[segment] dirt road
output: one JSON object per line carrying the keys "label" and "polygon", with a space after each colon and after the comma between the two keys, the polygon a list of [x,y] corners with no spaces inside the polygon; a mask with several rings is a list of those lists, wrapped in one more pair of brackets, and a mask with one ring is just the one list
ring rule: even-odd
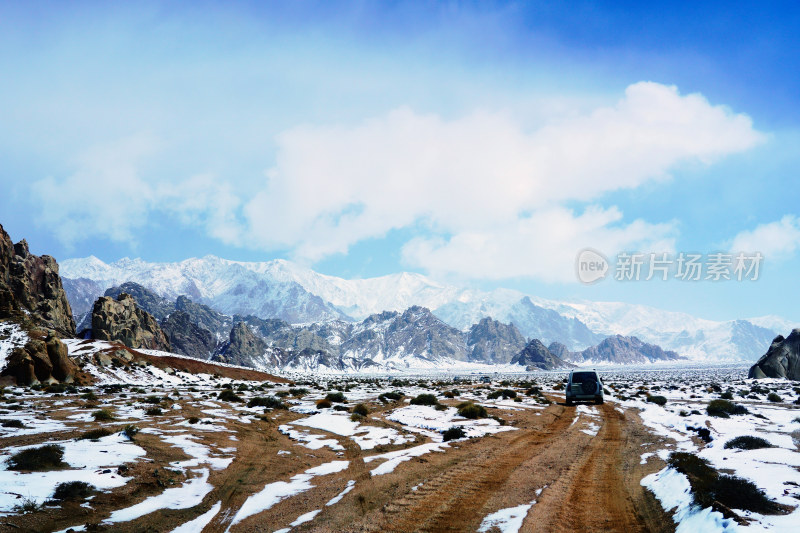
{"label": "dirt road", "polygon": [[[326,531],[396,531],[449,532],[476,531],[485,517],[498,510],[534,502],[521,527],[521,532],[625,531],[673,531],[674,527],[657,502],[638,483],[643,476],[660,468],[657,464],[640,465],[640,455],[653,440],[633,414],[626,414],[607,403],[587,410],[555,404],[540,414],[530,411],[514,412],[514,421],[519,430],[467,443],[443,457],[425,455],[424,462],[406,469],[392,477],[384,476],[363,482],[353,498],[362,497],[372,509],[353,522],[338,521],[332,512]],[[353,513],[343,513],[342,518],[353,519]],[[415,487],[403,493],[402,487]]]}
{"label": "dirt road", "polygon": [[[226,418],[227,431],[199,431],[194,441],[215,450],[236,449],[235,457],[228,467],[211,471],[208,481],[214,488],[199,505],[184,509],[160,509],[135,520],[116,524],[102,523],[112,510],[127,507],[186,481],[169,469],[171,462],[188,458],[179,448],[165,443],[156,434],[141,434],[135,441],[147,451],[147,461],[137,463],[128,473],[133,479],[120,489],[96,496],[89,508],[74,503],[12,518],[15,523],[0,523],[0,531],[56,531],[80,523],[90,524],[89,531],[150,532],[171,531],[217,506],[218,510],[201,528],[206,533],[270,532],[289,527],[295,532],[476,532],[487,517],[500,510],[523,506],[521,532],[634,531],[671,531],[675,528],[658,503],[639,484],[642,477],[663,467],[656,459],[641,465],[641,453],[664,447],[641,424],[632,409],[624,412],[614,405],[568,407],[555,402],[545,408],[522,408],[489,410],[505,419],[515,430],[452,443],[442,451],[427,453],[399,465],[393,472],[382,475],[370,475],[377,462],[364,463],[364,458],[382,450],[362,450],[348,438],[326,433],[342,445],[342,451],[303,448],[278,431],[278,426],[304,416],[284,410],[248,423]],[[320,464],[347,460],[347,469],[317,477],[298,494],[279,499],[265,509],[234,523],[234,517],[248,498],[270,484],[284,485],[288,480]],[[371,404],[371,424],[399,428],[398,424],[380,418],[380,413],[394,407]],[[183,400],[183,416],[203,416],[197,405]],[[334,505],[325,505],[349,486],[353,487]],[[163,432],[174,430],[168,422],[152,425]],[[403,446],[418,446],[427,440],[421,436]],[[10,443],[15,445],[30,444],[31,435]],[[73,439],[76,430],[62,436]],[[311,515],[303,524],[300,518]]]}

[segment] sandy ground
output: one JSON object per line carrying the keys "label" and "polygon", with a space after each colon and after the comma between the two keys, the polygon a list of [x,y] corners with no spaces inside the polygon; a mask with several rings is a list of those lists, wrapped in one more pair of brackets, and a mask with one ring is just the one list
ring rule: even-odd
{"label": "sandy ground", "polygon": [[[416,446],[427,441],[423,435],[406,444],[362,450],[349,438],[314,430],[342,444],[343,453],[326,448],[311,451],[279,432],[277,427],[305,415],[283,410],[271,412],[248,423],[233,419],[219,419],[230,431],[192,431],[198,442],[213,450],[235,448],[235,458],[227,468],[210,472],[209,482],[214,488],[199,505],[184,510],[161,509],[127,523],[102,524],[113,510],[131,506],[170,487],[183,484],[192,473],[174,472],[169,463],[189,458],[180,449],[165,443],[157,434],[138,434],[136,443],[147,451],[146,459],[131,465],[126,475],[134,478],[125,485],[97,496],[87,505],[68,503],[29,514],[0,517],[0,532],[54,531],[85,524],[87,531],[168,532],[205,513],[221,501],[220,510],[202,532],[224,532],[246,499],[270,483],[285,481],[315,466],[334,461],[349,460],[349,467],[343,471],[313,478],[311,489],[285,499],[229,528],[233,532],[267,532],[287,528],[300,516],[311,511],[320,511],[311,521],[292,527],[292,531],[344,532],[477,531],[485,517],[496,511],[534,502],[519,531],[674,531],[674,526],[655,499],[639,485],[641,478],[662,468],[662,462],[652,460],[640,465],[640,454],[661,448],[664,444],[645,430],[632,410],[623,411],[607,401],[592,417],[557,402],[541,409],[493,410],[517,430],[454,442],[443,452],[432,452],[401,464],[390,474],[371,476],[370,471],[378,462],[365,464],[364,456]],[[2,446],[18,446],[71,437],[101,424],[89,421],[77,431],[3,439]],[[400,425],[380,417],[395,406],[372,402],[369,424],[401,429]],[[167,431],[173,428],[174,419],[155,416],[138,425]],[[194,401],[180,399],[181,417],[204,416]],[[351,482],[355,481],[354,488],[335,505],[325,506]],[[55,420],[68,416],[70,404],[47,414]]]}

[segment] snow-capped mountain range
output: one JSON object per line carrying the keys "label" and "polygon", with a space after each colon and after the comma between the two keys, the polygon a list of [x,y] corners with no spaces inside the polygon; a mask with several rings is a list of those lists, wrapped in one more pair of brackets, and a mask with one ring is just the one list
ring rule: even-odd
{"label": "snow-capped mountain range", "polygon": [[168,300],[184,295],[228,315],[251,315],[263,318],[279,318],[293,324],[338,320],[357,321],[384,311],[401,312],[415,305],[431,309],[436,316],[452,327],[465,331],[485,317],[513,324],[528,338],[539,338],[543,343],[560,342],[573,351],[582,350],[616,334],[633,336],[698,361],[753,360],[762,355],[774,337],[791,329],[791,322],[779,317],[760,317],[749,320],[717,321],[706,320],[684,313],[662,310],[647,306],[614,302],[563,301],[546,300],[509,289],[482,291],[442,284],[420,274],[402,273],[372,278],[349,280],[322,274],[288,261],[238,262],[207,256],[174,263],[150,263],[137,259],[124,259],[108,264],[94,257],[64,260],[60,264],[60,271],[75,314],[79,316],[91,310],[87,304],[111,287],[133,280]]}

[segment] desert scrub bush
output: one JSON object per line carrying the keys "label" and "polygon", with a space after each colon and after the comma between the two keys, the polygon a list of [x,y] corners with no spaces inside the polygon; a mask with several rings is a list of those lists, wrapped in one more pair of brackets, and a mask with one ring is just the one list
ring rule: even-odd
{"label": "desert scrub bush", "polygon": [[325,399],[321,399],[316,402],[316,408],[321,409],[327,408],[331,408],[332,404],[329,400]]}
{"label": "desert scrub bush", "polygon": [[647,396],[646,401],[652,403],[654,403],[660,406],[664,406],[667,402],[667,401],[666,397],[657,395],[649,395],[651,396]]}
{"label": "desert scrub bush", "polygon": [[363,417],[367,416],[369,412],[368,408],[363,403],[359,403],[353,407],[352,412],[355,414],[361,415]]}
{"label": "desert scrub bush", "polygon": [[273,396],[268,396],[264,397],[254,397],[249,400],[246,407],[262,407],[272,409],[287,409],[286,405],[279,399]]}
{"label": "desert scrub bush", "polygon": [[735,448],[733,449],[749,450],[772,447],[772,445],[766,440],[760,437],[746,435],[734,438],[725,443],[724,448],[729,449]]}
{"label": "desert scrub bush", "polygon": [[444,411],[448,409],[447,405],[441,404],[436,404],[434,407],[436,411]]}
{"label": "desert scrub bush", "polygon": [[90,440],[95,441],[103,437],[113,434],[113,432],[106,428],[100,428],[91,430],[85,432],[76,438],[76,440]]}
{"label": "desert scrub bush", "polygon": [[145,414],[149,416],[159,416],[163,415],[163,410],[159,407],[152,407],[145,410]]}
{"label": "desert scrub bush", "polygon": [[38,511],[44,506],[38,503],[35,499],[31,498],[23,498],[21,503],[17,504],[13,507],[13,511],[17,513],[25,514]]}
{"label": "desert scrub bush", "polygon": [[[667,460],[668,464],[686,476],[690,483],[694,502],[702,508],[714,507],[716,501],[730,509],[739,509],[766,514],[771,514],[782,511],[779,506],[767,498],[764,492],[751,482],[735,476],[720,474],[705,460],[687,452],[672,452]],[[730,511],[722,509],[724,515]]]}
{"label": "desert scrub bush", "polygon": [[108,408],[104,408],[91,413],[95,421],[113,421],[115,418],[112,412]]}
{"label": "desert scrub bush", "polygon": [[8,468],[11,470],[25,470],[38,471],[55,469],[67,466],[63,461],[64,447],[54,444],[49,444],[40,447],[25,449],[11,456],[8,460]]}
{"label": "desert scrub bush", "polygon": [[708,415],[716,417],[727,418],[731,415],[739,415],[748,413],[748,411],[745,407],[723,399],[715,399],[710,402],[706,409]]}
{"label": "desert scrub bush", "polygon": [[239,396],[231,389],[227,388],[223,388],[217,396],[217,399],[230,402],[243,402],[243,399]]}
{"label": "desert scrub bush", "polygon": [[333,403],[347,403],[347,399],[342,392],[330,392],[326,395],[325,399]]}
{"label": "desert scrub bush", "polygon": [[350,410],[347,406],[336,404],[337,405],[333,405],[333,410],[343,412],[350,412]]}
{"label": "desert scrub bush", "polygon": [[507,389],[503,389],[501,390],[497,390],[492,392],[487,395],[487,399],[496,399],[502,397],[502,399],[515,398],[517,397],[517,393],[515,391]]}
{"label": "desert scrub bush", "polygon": [[350,417],[350,420],[354,422],[358,422],[362,421],[365,417],[363,415],[356,413],[352,413]]}
{"label": "desert scrub bush", "polygon": [[472,419],[483,418],[487,418],[487,412],[485,408],[479,404],[475,404],[471,402],[463,402],[457,406],[458,414],[459,415],[465,418]]}
{"label": "desert scrub bush", "polygon": [[383,403],[387,403],[401,400],[405,395],[398,391],[394,391],[392,392],[383,393],[377,398]]}
{"label": "desert scrub bush", "polygon": [[425,393],[417,396],[409,401],[413,405],[423,405],[434,406],[439,403],[435,395],[429,393]]}
{"label": "desert scrub bush", "polygon": [[722,399],[729,400],[733,400],[733,395],[732,391],[728,390],[728,391],[723,392],[720,397]]}
{"label": "desert scrub bush", "polygon": [[83,500],[95,493],[95,489],[94,486],[86,482],[80,481],[72,481],[68,482],[64,482],[57,485],[53,494],[52,498],[56,500]]}
{"label": "desert scrub bush", "polygon": [[504,426],[506,425],[506,421],[498,416],[494,415],[490,415],[492,416],[488,417],[498,422],[500,426]]}
{"label": "desert scrub bush", "polygon": [[778,403],[782,402],[782,398],[776,393],[774,392],[770,392],[767,397],[767,400],[774,403]]}
{"label": "desert scrub bush", "polygon": [[157,404],[161,403],[162,399],[163,398],[153,395],[151,395],[142,400],[146,403],[157,405]]}
{"label": "desert scrub bush", "polygon": [[191,424],[196,424],[200,422],[200,418],[196,416],[193,416],[188,419],[188,423]]}
{"label": "desert scrub bush", "polygon": [[466,437],[464,430],[458,426],[454,426],[444,431],[443,436],[443,441],[446,442]]}
{"label": "desert scrub bush", "polygon": [[132,441],[137,434],[138,434],[140,430],[138,426],[130,424],[124,427],[121,433],[128,439]]}
{"label": "desert scrub bush", "polygon": [[87,392],[82,394],[81,394],[80,398],[89,401],[96,401],[98,398],[96,394],[92,391],[91,390]]}
{"label": "desert scrub bush", "polygon": [[5,420],[0,423],[0,427],[1,426],[5,428],[25,428],[24,424],[21,420],[15,419],[12,420]]}
{"label": "desert scrub bush", "polygon": [[306,395],[309,393],[308,389],[304,388],[290,388],[288,392],[293,396],[297,397],[301,397]]}

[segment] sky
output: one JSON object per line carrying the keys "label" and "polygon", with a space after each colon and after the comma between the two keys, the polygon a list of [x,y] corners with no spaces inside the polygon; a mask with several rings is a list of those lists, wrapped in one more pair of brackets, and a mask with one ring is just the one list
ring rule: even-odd
{"label": "sky", "polygon": [[[244,261],[292,260],[326,274],[355,279],[412,270],[445,282],[480,288],[508,287],[546,298],[635,302],[719,320],[771,315],[800,320],[795,298],[800,268],[800,219],[796,188],[800,166],[800,8],[791,3],[521,2],[135,2],[5,2],[0,9],[0,222],[15,241],[26,238],[33,252],[63,259],[93,255],[109,263],[127,256],[168,262],[209,255]],[[757,279],[705,280],[713,253],[736,257],[761,258]],[[576,258],[586,247],[598,251],[609,262],[606,277],[588,285],[578,281]],[[698,254],[705,270],[700,280],[677,279],[677,257]],[[640,279],[616,279],[625,266],[621,252],[646,258]],[[650,255],[668,260],[668,280],[646,278]]]}

